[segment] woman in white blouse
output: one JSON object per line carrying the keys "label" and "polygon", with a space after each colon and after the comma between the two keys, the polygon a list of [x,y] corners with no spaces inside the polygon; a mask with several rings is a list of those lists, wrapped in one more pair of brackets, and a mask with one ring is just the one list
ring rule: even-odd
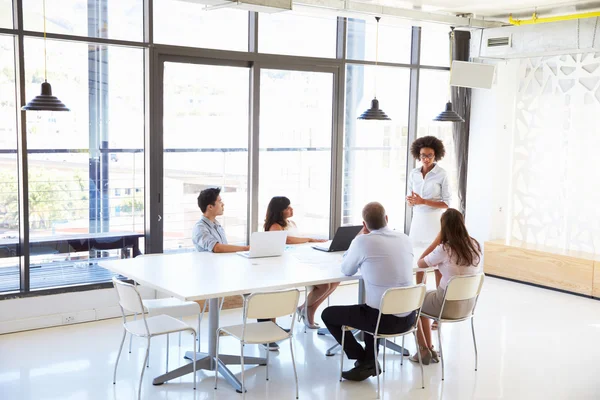
{"label": "woman in white blouse", "polygon": [[[287,244],[299,244],[311,242],[325,242],[325,239],[308,238],[298,236],[298,229],[293,221],[289,220],[293,215],[293,209],[290,201],[287,197],[281,196],[277,196],[272,198],[268,206],[264,226],[264,231],[278,231],[283,230],[288,231]],[[313,290],[308,295],[307,302],[308,306],[306,320],[303,312],[305,304],[298,307],[298,318],[310,329],[318,329],[320,325],[314,322],[315,314],[318,308],[337,287],[339,283],[315,285]]]}
{"label": "woman in white blouse", "polygon": [[[451,277],[459,275],[468,275],[480,273],[481,248],[478,242],[469,235],[465,225],[463,216],[457,209],[447,209],[441,217],[441,229],[435,240],[427,249],[418,263],[418,268],[424,268],[437,266],[441,275],[441,280],[436,290],[427,292],[423,304],[422,311],[432,315],[439,315],[442,306],[446,288]],[[419,350],[421,354],[423,364],[428,365],[431,361],[439,363],[439,355],[433,348],[431,336],[430,319],[421,316],[418,334]],[[473,307],[471,300],[462,300],[460,301],[447,301],[444,308],[444,318],[460,318]],[[417,353],[409,359],[415,362],[419,362]],[[422,278],[422,273],[417,276],[418,283]]]}
{"label": "woman in white blouse", "polygon": [[451,198],[447,172],[436,163],[444,157],[445,149],[442,141],[434,136],[425,136],[414,141],[411,146],[411,153],[415,159],[421,161],[421,165],[411,171],[408,177],[407,194],[406,200],[413,209],[412,221],[409,236],[414,248],[424,248],[432,242],[440,230],[440,214],[449,207]]}

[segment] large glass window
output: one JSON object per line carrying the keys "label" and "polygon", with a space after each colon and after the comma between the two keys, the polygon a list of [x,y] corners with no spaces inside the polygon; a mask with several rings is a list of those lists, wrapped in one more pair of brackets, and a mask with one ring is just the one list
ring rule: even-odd
{"label": "large glass window", "polygon": [[[143,49],[48,40],[48,80],[52,85],[53,93],[70,108],[72,112],[26,112],[29,171],[29,212],[31,256],[31,289],[107,281],[113,275],[96,264],[97,257],[116,257],[129,255],[131,249],[119,244],[111,245],[110,233],[144,234],[144,165],[143,160],[144,110]],[[39,93],[44,77],[43,39],[25,38],[25,53],[26,98],[30,99]],[[74,236],[82,238],[80,246],[65,247],[56,242],[65,243]],[[103,240],[103,245],[91,245],[99,237]]]}
{"label": "large glass window", "polygon": [[303,234],[327,237],[329,230],[331,192],[330,194],[333,78],[333,73],[274,70],[262,70],[260,96],[261,103],[260,128],[259,197],[258,205],[259,229],[263,224],[268,203],[273,196],[285,196],[290,199],[294,210],[294,220]]}
{"label": "large glass window", "polygon": [[13,28],[12,17],[12,0],[0,0],[0,27],[7,28]]}
{"label": "large glass window", "polygon": [[429,135],[437,137],[443,141],[446,152],[444,159],[439,161],[439,165],[446,170],[450,179],[450,187],[452,195],[451,207],[456,208],[458,204],[456,154],[455,153],[452,129],[452,123],[446,122],[437,122],[432,120],[445,109],[445,105],[449,97],[449,71],[425,70],[422,69],[420,73],[419,98],[419,105],[418,128],[417,137],[421,137]]}
{"label": "large glass window", "polygon": [[240,51],[248,51],[248,12],[241,10],[224,9],[206,10],[206,6],[199,2],[176,0],[154,0],[154,40],[158,43],[185,46]]}
{"label": "large glass window", "polygon": [[328,16],[309,16],[281,13],[279,14],[259,14],[259,43],[258,48],[261,53],[283,54],[288,55],[336,58],[336,44],[337,18]]}
{"label": "large glass window", "polygon": [[20,284],[20,272],[17,245],[19,238],[19,211],[17,177],[17,143],[16,120],[15,87],[14,52],[14,37],[0,35],[0,183],[0,292],[13,291],[19,290]]}
{"label": "large glass window", "polygon": [[[359,224],[363,221],[361,213],[364,205],[371,201],[378,201],[383,204],[389,217],[390,226],[403,231],[405,208],[405,193],[407,150],[409,85],[409,69],[356,65],[347,65],[346,76],[346,98],[344,156],[344,174],[342,198],[342,224]],[[371,106],[371,101],[375,93],[375,78],[377,78],[377,97],[380,102],[380,106],[390,117],[391,121],[367,121],[357,120],[358,116]]]}
{"label": "large glass window", "polygon": [[349,18],[347,26],[347,59],[360,60],[375,61],[377,52],[379,61],[410,64],[412,30],[411,26],[391,25],[385,24],[385,19],[382,19],[379,24],[379,39],[377,47],[377,25],[374,18],[367,20]]}
{"label": "large glass window", "polygon": [[449,35],[449,28],[445,27],[436,27],[424,26],[421,30],[421,46],[420,63],[423,65],[427,65],[444,66],[449,67],[449,48],[450,44]]}
{"label": "large glass window", "polygon": [[[139,41],[143,41],[143,6],[144,0],[46,0],[46,32],[84,36]],[[43,0],[23,0],[24,26],[26,30],[39,31],[44,31]]]}
{"label": "large glass window", "polygon": [[194,248],[191,240],[193,227],[202,215],[197,203],[199,191],[211,187],[222,187],[221,196],[225,205],[225,211],[220,221],[226,231],[228,242],[232,244],[246,244],[247,208],[249,89],[249,68],[175,63],[167,62],[164,68],[164,117],[163,121],[164,139],[164,222],[163,245],[165,252]]}

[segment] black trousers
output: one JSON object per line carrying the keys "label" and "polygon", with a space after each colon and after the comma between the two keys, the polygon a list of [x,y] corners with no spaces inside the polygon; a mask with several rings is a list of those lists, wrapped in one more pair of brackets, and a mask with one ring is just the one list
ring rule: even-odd
{"label": "black trousers", "polygon": [[[329,331],[341,345],[342,340],[342,326],[349,326],[361,330],[371,332],[375,331],[380,310],[372,308],[365,304],[360,305],[342,306],[333,306],[326,308],[323,312],[321,317]],[[349,359],[364,361],[372,361],[375,359],[374,348],[374,341],[373,336],[365,332],[364,335],[365,349],[361,346],[351,332],[347,331],[345,335],[344,351]],[[401,333],[406,331],[412,327],[416,319],[416,312],[414,312],[405,317],[397,317],[393,315],[382,315],[379,327],[379,333],[386,334]]]}

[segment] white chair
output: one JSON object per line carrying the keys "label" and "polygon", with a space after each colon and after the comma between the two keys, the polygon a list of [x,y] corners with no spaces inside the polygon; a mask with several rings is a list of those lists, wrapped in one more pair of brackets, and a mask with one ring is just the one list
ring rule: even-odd
{"label": "white chair", "polygon": [[[419,284],[414,286],[393,288],[386,290],[382,297],[379,310],[379,315],[374,333],[366,332],[373,336],[374,344],[376,374],[377,378],[377,399],[380,399],[380,390],[379,365],[377,361],[378,339],[382,338],[386,339],[402,336],[403,340],[402,345],[404,349],[404,336],[412,333],[414,337],[417,349],[419,348],[416,334],[420,315],[426,291],[425,284]],[[378,332],[382,314],[399,314],[412,312],[416,310],[416,317],[415,322],[409,329],[404,332],[391,334],[383,334]],[[340,381],[342,381],[342,375],[343,369],[345,333],[356,329],[348,326],[342,326],[342,349],[341,354]],[[416,351],[419,355],[419,362],[421,370],[422,384],[422,388],[424,388],[424,380],[423,369],[420,352]],[[384,344],[383,349],[383,372],[385,372],[385,351],[386,347]],[[403,362],[403,353],[401,353],[401,362]]]}
{"label": "white chair", "polygon": [[[221,334],[229,335],[240,341],[241,353],[241,381],[242,385],[241,392],[245,393],[244,364],[244,345],[249,344],[261,344],[280,341],[293,338],[294,323],[299,296],[299,291],[295,289],[282,291],[263,293],[255,293],[244,297],[243,318],[243,323],[238,325],[222,327],[217,330],[217,353],[215,367],[215,388],[217,390],[219,341]],[[271,321],[256,323],[247,323],[248,319],[270,319],[284,316],[292,314],[292,327],[288,333]],[[298,379],[295,365],[292,340],[289,341],[296,384],[296,399],[298,399]],[[266,368],[266,380],[269,380],[268,371],[269,352],[267,349],[266,354],[267,363]]]}
{"label": "white chair", "polygon": [[[163,298],[159,299],[142,299],[145,311],[149,317],[160,315],[168,315],[172,317],[181,319],[186,316],[197,315],[198,324],[197,331],[198,349],[200,352],[201,342],[201,323],[206,310],[208,302],[204,302],[204,305],[201,311],[199,304],[193,301],[184,301],[174,298]],[[160,254],[150,254],[140,255],[137,257],[150,257],[164,255],[159,253]],[[131,353],[132,347],[132,336],[130,336],[129,349],[129,353]],[[179,335],[179,346],[181,346],[181,335]],[[134,320],[137,319],[137,312],[134,316]]]}
{"label": "white chair", "polygon": [[[194,391],[196,388],[196,333],[194,328],[175,318],[165,315],[146,317],[143,303],[139,293],[134,285],[120,281],[114,276],[112,280],[118,295],[120,308],[122,313],[124,330],[117,357],[113,377],[113,384],[116,384],[116,375],[119,360],[127,333],[147,339],[147,347],[139,383],[138,394],[138,399],[141,399],[141,387],[145,370],[144,365],[147,365],[150,346],[150,339],[155,336],[166,335],[167,339],[167,345],[166,368],[168,373],[169,345],[169,334],[186,331],[191,333],[194,337],[194,354],[193,369]],[[126,311],[140,313],[143,319],[132,321],[127,321]]]}
{"label": "white chair", "polygon": [[[444,380],[444,358],[442,352],[442,347],[441,332],[442,324],[460,322],[470,319],[471,323],[473,340],[475,355],[475,371],[477,371],[478,363],[478,358],[475,333],[474,328],[474,313],[478,298],[481,291],[484,279],[484,273],[471,275],[455,276],[450,279],[446,288],[442,305],[439,315],[432,315],[424,313],[422,315],[438,322],[438,329],[437,327],[439,346],[439,356],[441,360],[442,368],[442,380]],[[444,313],[447,300],[449,301],[473,300],[472,307],[464,313],[466,314],[455,318],[444,318]]]}

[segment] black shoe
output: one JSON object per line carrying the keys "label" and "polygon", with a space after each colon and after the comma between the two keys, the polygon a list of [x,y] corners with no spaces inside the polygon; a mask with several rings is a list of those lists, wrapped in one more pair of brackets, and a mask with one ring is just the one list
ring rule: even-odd
{"label": "black shoe", "polygon": [[277,343],[273,342],[270,343],[261,345],[264,347],[264,348],[270,351],[277,351],[279,350],[279,346]]}
{"label": "black shoe", "polygon": [[[376,372],[375,361],[364,362],[356,361],[355,364],[356,365],[353,369],[346,371],[342,372],[342,376],[345,380],[358,381],[362,381],[372,376],[376,376]],[[379,365],[379,372],[381,375],[381,369]]]}

